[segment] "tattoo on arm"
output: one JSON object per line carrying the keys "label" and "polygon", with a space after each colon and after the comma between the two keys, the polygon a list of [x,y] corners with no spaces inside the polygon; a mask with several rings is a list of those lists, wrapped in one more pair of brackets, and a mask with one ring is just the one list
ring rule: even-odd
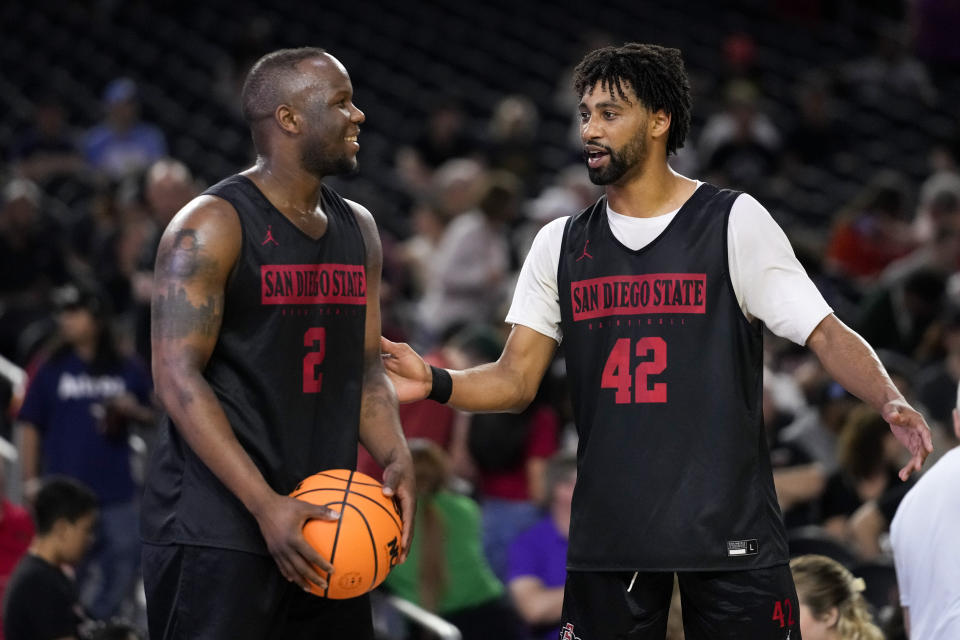
{"label": "tattoo on arm", "polygon": [[[182,229],[176,233],[171,246],[161,247],[157,260],[155,275],[158,289],[152,308],[152,331],[155,338],[182,338],[192,334],[197,334],[208,337],[216,335],[223,313],[223,295],[208,295],[204,304],[194,305],[187,294],[185,283],[214,275],[218,266],[215,259],[201,253],[202,245],[195,229]],[[165,284],[167,289],[161,292]]]}
{"label": "tattoo on arm", "polygon": [[159,338],[182,338],[192,334],[197,334],[207,337],[216,335],[222,316],[222,296],[208,296],[205,303],[195,306],[187,296],[186,289],[174,283],[170,283],[165,294],[157,294],[152,308],[152,328],[153,336]]}
{"label": "tattoo on arm", "polygon": [[157,258],[156,273],[158,277],[169,279],[181,279],[188,280],[195,277],[210,275],[216,270],[217,264],[214,259],[201,253],[203,245],[198,238],[196,229],[183,229],[176,232],[172,246],[161,248]]}

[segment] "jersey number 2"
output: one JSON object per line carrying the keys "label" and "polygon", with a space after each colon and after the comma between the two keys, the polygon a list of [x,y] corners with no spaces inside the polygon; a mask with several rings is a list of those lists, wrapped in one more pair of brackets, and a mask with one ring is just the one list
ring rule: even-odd
{"label": "jersey number 2", "polygon": [[667,384],[662,382],[648,383],[648,376],[662,373],[667,365],[667,346],[665,340],[659,337],[645,337],[638,340],[634,352],[637,357],[647,357],[652,350],[652,359],[644,360],[637,365],[632,376],[630,367],[631,353],[631,341],[627,338],[618,339],[609,355],[602,372],[601,387],[605,389],[616,389],[615,400],[616,404],[639,403],[665,403],[667,399]]}
{"label": "jersey number 2", "polygon": [[326,341],[326,330],[322,327],[314,327],[307,330],[304,335],[304,346],[312,348],[305,356],[303,360],[303,393],[317,393],[321,392],[323,375],[319,369],[325,357]]}

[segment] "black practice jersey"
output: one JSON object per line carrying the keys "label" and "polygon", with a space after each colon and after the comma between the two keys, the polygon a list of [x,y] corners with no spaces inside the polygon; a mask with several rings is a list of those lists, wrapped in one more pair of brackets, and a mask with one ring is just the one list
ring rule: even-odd
{"label": "black practice jersey", "polygon": [[579,475],[574,495],[568,563],[572,570],[726,570],[764,567],[787,562],[786,538],[774,490],[761,412],[762,344],[760,323],[749,323],[738,305],[728,272],[727,227],[730,210],[738,194],[703,183],[654,242],[634,252],[615,239],[608,223],[605,197],[566,223],[557,275],[564,348],[579,435]]}
{"label": "black practice jersey", "polygon": [[[228,418],[235,435],[274,491],[286,495],[302,478],[327,468],[355,468],[363,371],[366,300],[365,246],[354,210],[326,185],[322,189],[322,207],[328,218],[328,228],[321,239],[311,239],[278,211],[248,178],[237,175],[224,180],[205,193],[227,200],[237,210],[243,234],[242,250],[227,284],[222,324],[215,348],[204,373]],[[148,476],[142,512],[143,538],[154,543],[177,542],[267,553],[255,519],[194,453],[167,418]]]}

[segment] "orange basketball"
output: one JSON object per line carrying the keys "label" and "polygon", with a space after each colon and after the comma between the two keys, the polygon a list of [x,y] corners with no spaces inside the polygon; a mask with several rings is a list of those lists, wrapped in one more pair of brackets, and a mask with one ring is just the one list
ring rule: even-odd
{"label": "orange basketball", "polygon": [[363,473],[342,469],[322,471],[304,479],[290,495],[295,498],[334,509],[342,514],[337,521],[310,520],[304,525],[303,534],[308,543],[335,566],[332,578],[319,568],[318,572],[328,580],[328,588],[323,590],[311,583],[311,591],[316,595],[333,599],[347,599],[367,593],[379,585],[399,559],[402,527],[401,518],[393,499],[382,494],[382,484]]}

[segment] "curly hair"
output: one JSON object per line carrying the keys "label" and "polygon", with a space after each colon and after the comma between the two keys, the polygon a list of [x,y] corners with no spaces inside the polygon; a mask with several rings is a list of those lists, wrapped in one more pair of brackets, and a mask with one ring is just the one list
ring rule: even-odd
{"label": "curly hair", "polygon": [[579,98],[598,84],[613,97],[615,91],[625,102],[632,103],[631,98],[625,93],[625,84],[630,87],[643,106],[653,111],[662,110],[672,116],[666,149],[668,154],[673,153],[683,146],[690,127],[690,115],[692,103],[689,83],[680,50],[651,44],[627,43],[619,47],[604,47],[588,53],[574,70],[574,90]]}

